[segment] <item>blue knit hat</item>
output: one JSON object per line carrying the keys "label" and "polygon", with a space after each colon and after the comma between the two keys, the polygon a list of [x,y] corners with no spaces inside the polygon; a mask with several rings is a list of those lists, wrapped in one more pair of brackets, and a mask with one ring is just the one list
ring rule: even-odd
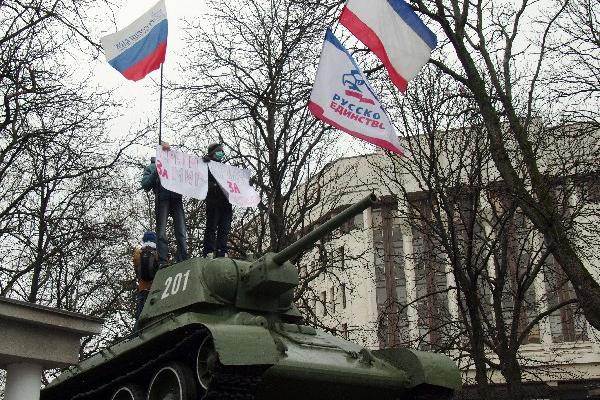
{"label": "blue knit hat", "polygon": [[155,232],[149,231],[147,232],[145,232],[142,239],[142,242],[156,242],[156,236]]}

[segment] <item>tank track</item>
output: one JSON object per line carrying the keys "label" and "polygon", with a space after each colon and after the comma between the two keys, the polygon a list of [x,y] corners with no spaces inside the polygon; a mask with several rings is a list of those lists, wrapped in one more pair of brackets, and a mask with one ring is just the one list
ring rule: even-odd
{"label": "tank track", "polygon": [[262,380],[262,376],[268,367],[264,366],[241,366],[237,367],[221,366],[215,372],[210,383],[207,391],[201,400],[219,400],[223,399],[240,400],[254,400],[257,394],[258,388]]}
{"label": "tank track", "polygon": [[175,346],[162,353],[126,374],[120,376],[104,384],[98,386],[88,391],[79,393],[71,397],[70,400],[79,400],[94,399],[94,396],[98,394],[111,389],[114,390],[120,384],[126,383],[139,374],[153,368],[161,362],[166,361],[174,354],[176,353],[186,346],[191,344],[194,339],[207,335],[208,331],[205,329],[199,329],[192,332],[185,337]]}
{"label": "tank track", "polygon": [[[215,372],[208,389],[198,400],[255,400],[258,388],[262,380],[263,375],[269,366],[226,366],[220,365]],[[210,334],[206,329],[199,329],[193,331],[186,336],[175,346],[147,361],[128,373],[120,376],[85,392],[81,392],[69,398],[72,400],[89,400],[96,399],[98,395],[108,393],[119,385],[130,381],[134,381],[135,377],[150,371],[161,363],[170,360],[172,356],[196,345],[205,336]]]}

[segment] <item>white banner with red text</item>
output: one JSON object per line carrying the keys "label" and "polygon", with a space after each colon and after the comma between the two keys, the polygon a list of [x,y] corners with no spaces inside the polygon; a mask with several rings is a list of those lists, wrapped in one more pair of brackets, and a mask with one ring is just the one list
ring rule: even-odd
{"label": "white banner with red text", "polygon": [[239,168],[214,161],[204,162],[201,157],[188,154],[174,149],[163,150],[161,146],[156,147],[156,165],[161,184],[166,189],[185,196],[202,200],[206,198],[208,190],[208,181],[209,167],[211,173],[232,205],[243,207],[256,207],[260,201],[259,194],[249,185],[250,170]]}
{"label": "white banner with red text", "polygon": [[209,171],[213,176],[227,197],[231,204],[241,207],[256,207],[260,201],[260,197],[256,191],[250,186],[249,181],[251,174],[249,170],[240,168],[217,162],[212,161],[208,163]]}
{"label": "white banner with red text", "polygon": [[163,150],[160,145],[156,147],[156,165],[161,184],[167,190],[200,200],[205,199],[208,191],[208,169],[207,164],[200,157],[182,152],[174,149],[167,150]]}

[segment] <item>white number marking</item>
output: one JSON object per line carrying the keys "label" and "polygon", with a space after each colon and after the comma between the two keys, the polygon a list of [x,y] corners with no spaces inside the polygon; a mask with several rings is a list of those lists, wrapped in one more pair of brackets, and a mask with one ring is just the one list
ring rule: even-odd
{"label": "white number marking", "polygon": [[188,269],[184,275],[185,279],[184,280],[182,291],[185,291],[187,289],[187,285],[190,272]]}
{"label": "white number marking", "polygon": [[183,274],[179,273],[174,277],[173,282],[171,289],[171,294],[174,295],[178,293],[181,283],[181,279],[182,275]]}
{"label": "white number marking", "polygon": [[[168,277],[165,282],[165,287],[161,297],[162,300],[172,295],[176,295],[180,290],[181,287],[181,292],[186,291],[190,272],[188,269],[185,273],[179,273],[172,277]],[[183,277],[183,285],[180,284]]]}
{"label": "white number marking", "polygon": [[168,297],[169,295],[169,288],[171,284],[172,280],[172,277],[168,277],[166,281],[165,282],[165,288],[163,293],[161,297],[161,299],[164,299]]}

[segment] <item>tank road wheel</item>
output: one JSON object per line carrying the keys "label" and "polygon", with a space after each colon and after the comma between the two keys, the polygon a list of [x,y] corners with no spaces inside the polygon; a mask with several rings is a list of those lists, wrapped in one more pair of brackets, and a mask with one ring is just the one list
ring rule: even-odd
{"label": "tank road wheel", "polygon": [[177,362],[173,362],[164,366],[157,371],[152,378],[149,387],[147,400],[197,400],[197,390],[196,385],[192,371],[184,364]]}
{"label": "tank road wheel", "polygon": [[198,351],[196,361],[196,375],[203,389],[207,390],[219,364],[218,355],[214,347],[214,343],[210,337],[206,337],[201,344]]}
{"label": "tank road wheel", "polygon": [[135,385],[127,385],[120,388],[115,392],[111,398],[111,400],[144,400],[145,396],[143,390],[139,386]]}

